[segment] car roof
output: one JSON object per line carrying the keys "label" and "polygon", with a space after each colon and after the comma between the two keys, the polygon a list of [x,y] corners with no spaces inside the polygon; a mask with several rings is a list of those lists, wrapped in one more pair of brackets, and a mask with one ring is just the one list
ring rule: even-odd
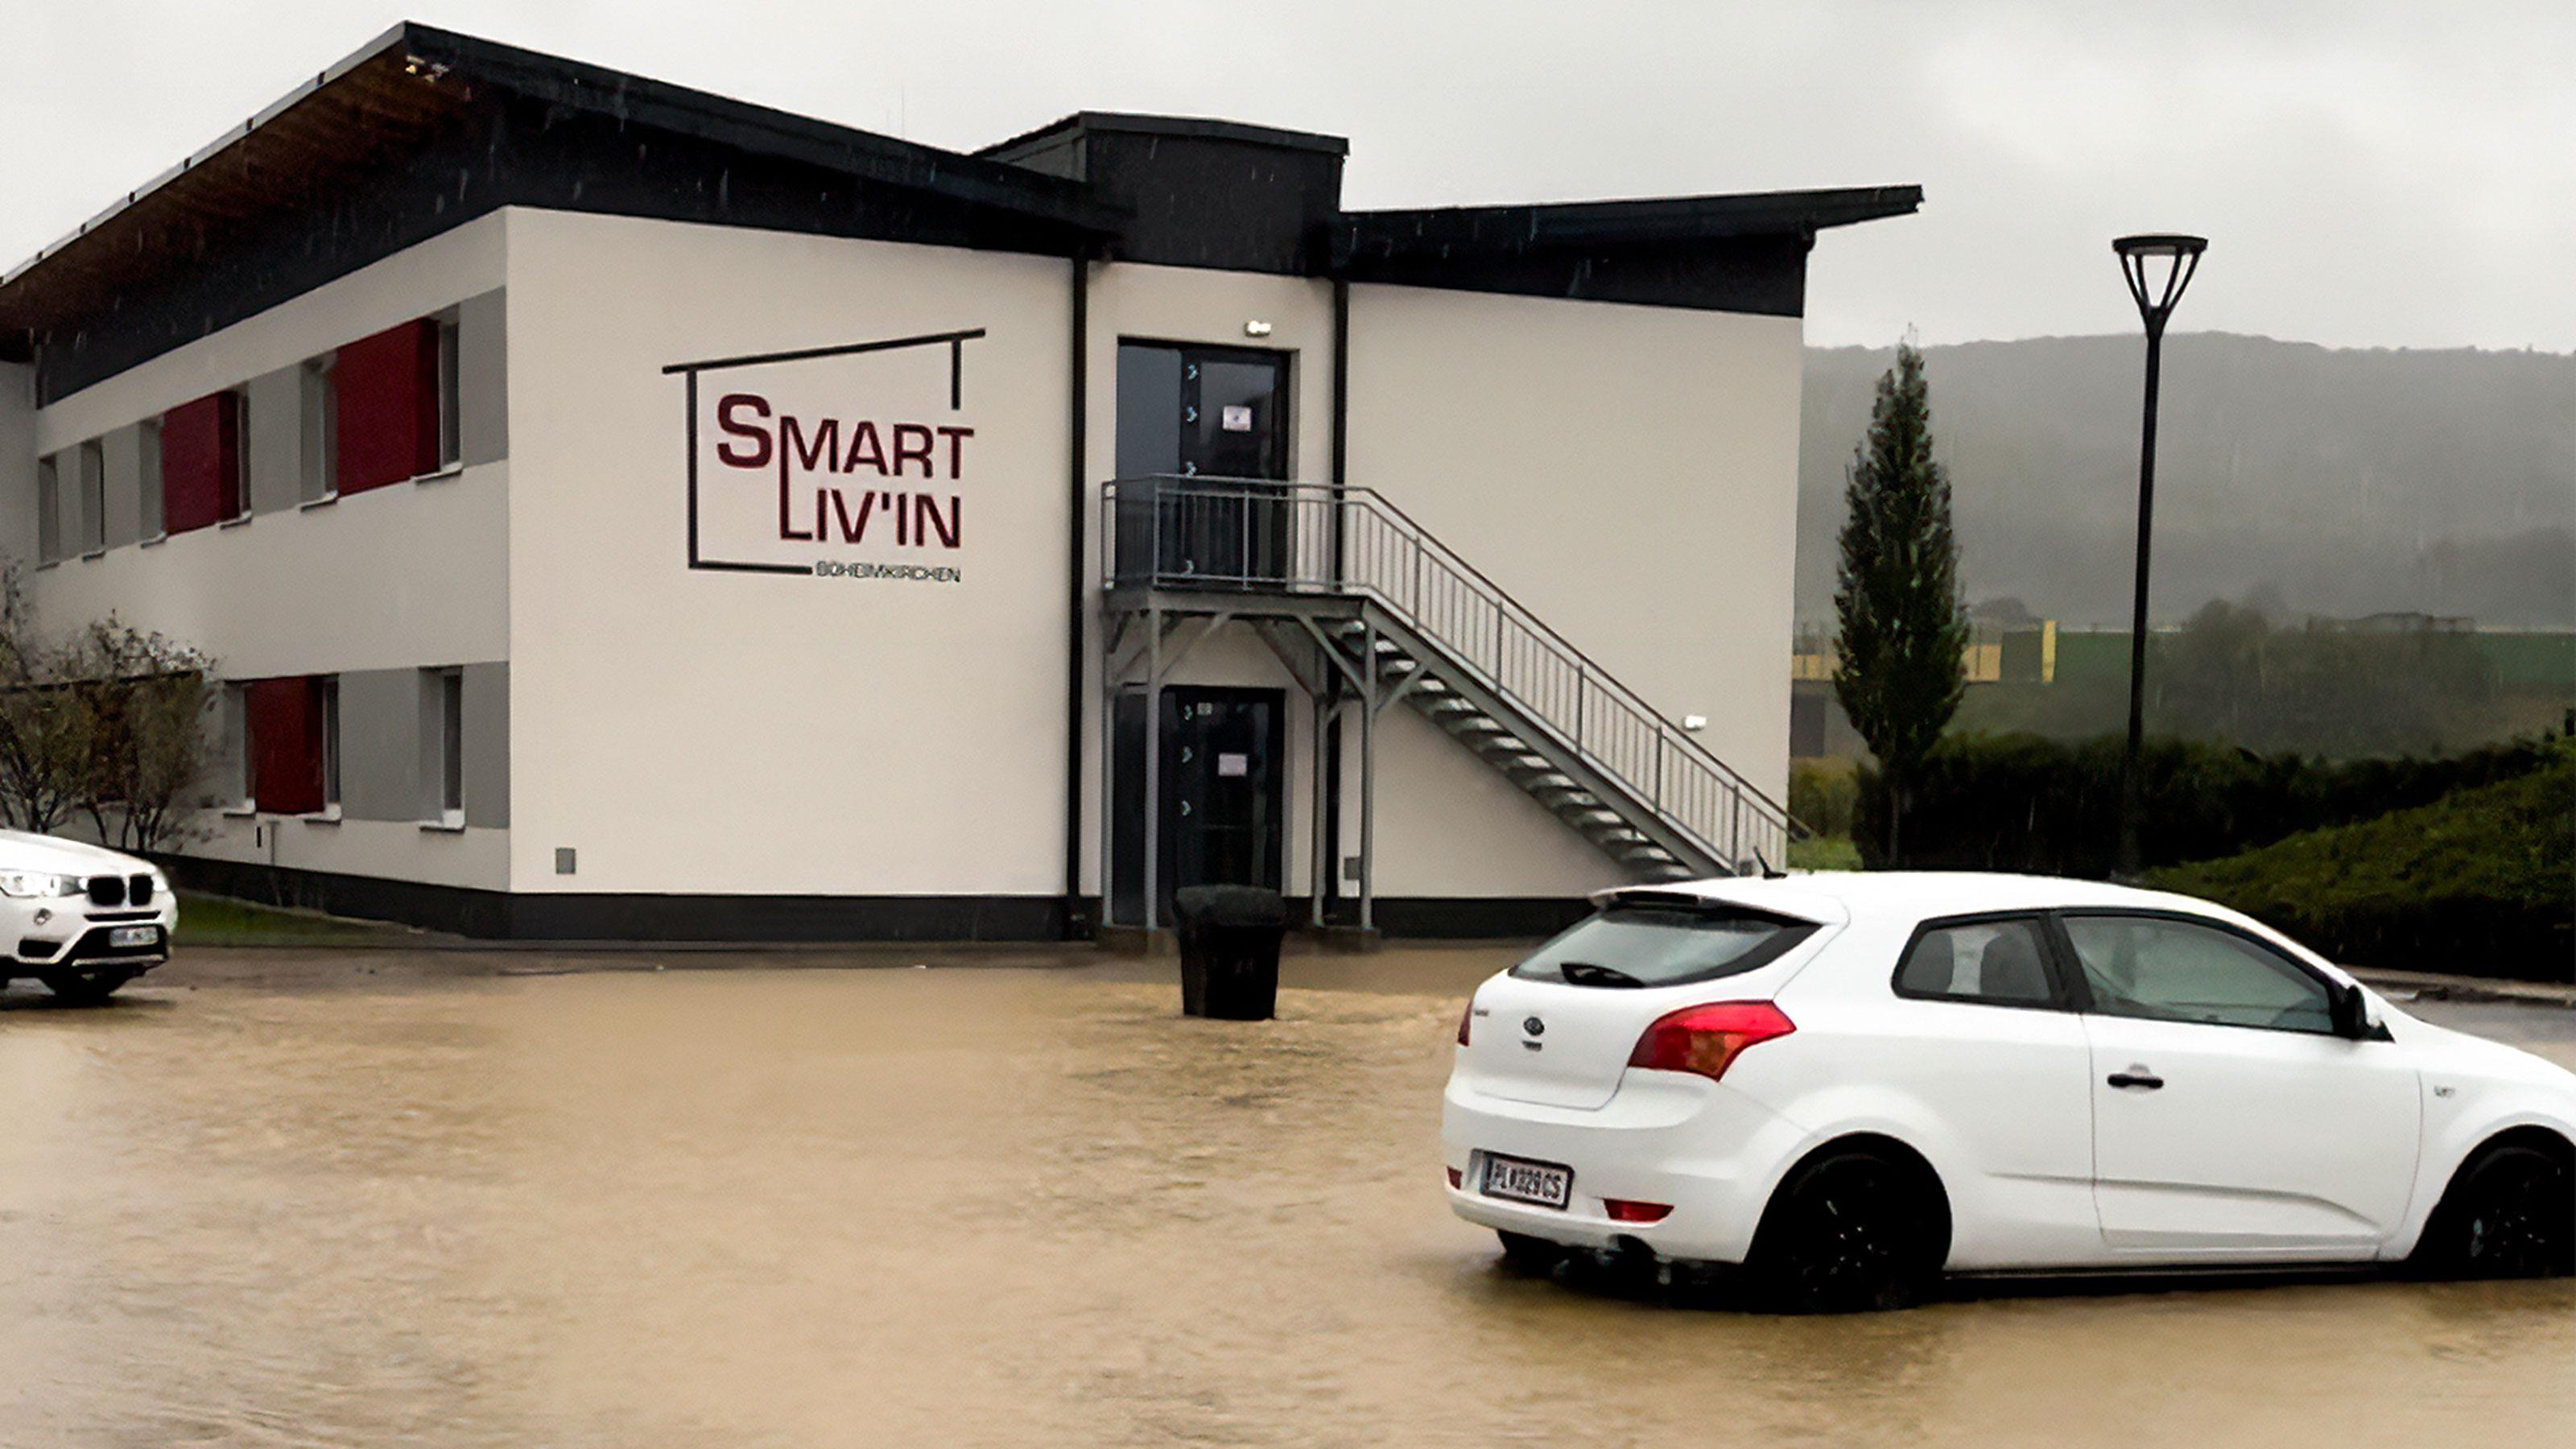
{"label": "car roof", "polygon": [[1855,919],[1919,921],[1926,918],[1994,911],[2099,907],[2181,910],[2225,920],[2238,920],[2236,913],[2192,897],[2091,880],[1969,871],[1828,872],[1795,873],[1776,877],[1724,877],[1651,886],[1625,887],[1596,894],[1595,903],[1642,897],[1683,895],[1826,924],[1846,924]]}

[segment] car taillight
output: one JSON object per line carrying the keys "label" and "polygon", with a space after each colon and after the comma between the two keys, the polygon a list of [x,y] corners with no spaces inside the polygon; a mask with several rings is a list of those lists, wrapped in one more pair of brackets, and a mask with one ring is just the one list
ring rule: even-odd
{"label": "car taillight", "polygon": [[1641,1036],[1627,1064],[1633,1067],[1693,1073],[1718,1080],[1739,1054],[1753,1045],[1794,1032],[1794,1023],[1770,1002],[1732,1002],[1691,1007],[1673,1012],[1655,1021]]}
{"label": "car taillight", "polygon": [[1652,1223],[1664,1219],[1672,1210],[1671,1205],[1629,1200],[1604,1199],[1606,1212],[1613,1221],[1632,1223]]}
{"label": "car taillight", "polygon": [[1463,1047],[1470,1045],[1471,1027],[1473,1012],[1473,1002],[1472,997],[1464,1009],[1459,1023],[1456,1040],[1458,1046]]}
{"label": "car taillight", "polygon": [[1461,1188],[1463,1181],[1463,1174],[1461,1169],[1454,1167],[1445,1168],[1448,1186],[1453,1189]]}

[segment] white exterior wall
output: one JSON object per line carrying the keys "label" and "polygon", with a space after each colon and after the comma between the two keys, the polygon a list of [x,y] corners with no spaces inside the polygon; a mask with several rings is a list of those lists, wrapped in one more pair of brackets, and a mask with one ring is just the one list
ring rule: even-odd
{"label": "white exterior wall", "polygon": [[[286,866],[524,892],[1052,897],[1062,889],[1070,264],[1058,259],[515,209],[475,222],[33,412],[24,368],[0,371],[0,548],[32,554],[34,458],[467,298],[506,286],[508,456],[441,482],[407,484],[34,571],[29,592],[46,620],[69,626],[110,611],[199,645],[235,678],[508,660],[508,825],[440,835],[397,822],[212,821],[201,853]],[[1710,749],[1776,797],[1785,786],[1800,325],[1792,319],[1360,285],[1351,297],[1350,481],[1379,490],[1670,717],[1707,714]],[[963,378],[975,436],[960,584],[697,572],[686,567],[684,384],[666,364],[977,327]],[[1383,897],[1570,897],[1622,878],[1606,857],[1407,707],[1380,716],[1375,885]],[[1290,353],[1292,475],[1331,474],[1332,287],[1310,279],[1109,263],[1090,268],[1086,478],[1114,476],[1120,339],[1263,347]],[[1283,860],[1290,893],[1311,892],[1313,750],[1306,699],[1264,645],[1238,629],[1201,644],[1172,682],[1279,687],[1286,696]],[[1094,487],[1084,517],[1093,601],[1085,616],[1083,889],[1100,890],[1102,716],[1096,639],[1100,516]],[[1356,729],[1346,743],[1343,853],[1360,848]],[[576,873],[555,874],[556,848],[577,851]]]}
{"label": "white exterior wall", "polygon": [[[1055,896],[1062,890],[1070,281],[1064,260],[562,213],[513,212],[509,274],[514,506],[510,524],[514,887],[517,891]],[[686,565],[684,386],[665,364],[975,328],[989,334],[966,345],[964,387],[975,432],[960,553],[964,582],[941,584],[691,571]],[[834,406],[855,419],[875,406],[863,388]],[[760,482],[707,475],[702,496]],[[576,849],[577,874],[554,874],[555,848]]]}
{"label": "white exterior wall", "polygon": [[[511,254],[513,779],[517,891],[1047,896],[1061,887],[1067,263],[1050,259],[550,213],[515,213]],[[1378,487],[1672,716],[1708,713],[1712,748],[1776,795],[1784,784],[1799,332],[1796,320],[1365,286],[1353,295],[1352,481]],[[941,586],[692,572],[683,566],[683,387],[664,364],[968,328],[988,329],[966,352],[978,463],[966,494],[978,519],[962,585]],[[1381,716],[1376,889],[1388,896],[1565,898],[1623,878],[1598,851],[1408,709]],[[1293,474],[1330,473],[1331,286],[1316,280],[1113,263],[1091,269],[1086,476],[1114,476],[1118,342],[1127,339],[1264,347],[1291,355]],[[1289,892],[1311,891],[1313,758],[1304,698],[1264,646],[1237,630],[1202,643],[1171,681],[1287,690],[1284,861]],[[1084,890],[1099,891],[1101,711],[1094,608],[1084,684],[1086,817],[1079,834]],[[1355,734],[1342,849],[1359,849]],[[1085,560],[1096,592],[1100,519],[1093,493]],[[552,873],[556,845],[578,850],[577,875]]]}
{"label": "white exterior wall", "polygon": [[[1776,801],[1785,798],[1802,323],[1796,318],[1365,285],[1351,289],[1350,483],[1375,488],[1676,724],[1692,713],[1708,717],[1702,743]],[[1607,859],[1416,717],[1382,735],[1376,888],[1383,895],[1568,895],[1617,878]],[[1453,770],[1443,788],[1421,791],[1396,779],[1428,780],[1442,749],[1492,780],[1480,791]],[[1555,832],[1542,841],[1517,822],[1525,812]]]}
{"label": "white exterior wall", "polygon": [[[220,676],[237,679],[499,661],[508,657],[510,464],[503,458],[433,481],[391,485],[318,507],[258,513],[250,519],[33,568],[33,456],[20,479],[15,451],[0,467],[11,556],[27,563],[27,591],[40,628],[65,633],[113,611],[135,627],[164,632],[213,656]],[[54,453],[501,286],[506,271],[507,213],[470,223],[67,396],[33,414],[33,455]],[[426,833],[413,822],[363,821],[324,823],[205,813],[188,854],[497,890],[508,881],[509,831],[497,827]],[[279,485],[264,478],[244,485],[266,495]]]}

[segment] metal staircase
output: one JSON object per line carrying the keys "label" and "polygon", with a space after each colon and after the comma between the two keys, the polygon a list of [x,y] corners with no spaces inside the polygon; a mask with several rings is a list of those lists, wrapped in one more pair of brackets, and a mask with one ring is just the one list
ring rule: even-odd
{"label": "metal staircase", "polygon": [[1507,778],[1641,881],[1667,881],[1734,872],[1740,865],[1714,855],[1687,830],[1677,830],[1660,809],[1638,798],[1630,784],[1565,744],[1552,730],[1537,726],[1451,653],[1410,637],[1400,621],[1390,618],[1372,622],[1353,620],[1334,625],[1330,638],[1345,657],[1372,656],[1382,699],[1400,699]]}
{"label": "metal staircase", "polygon": [[1243,621],[1256,628],[1312,695],[1357,698],[1365,725],[1385,705],[1403,700],[1643,882],[1751,872],[1782,863],[1793,826],[1786,811],[1375,491],[1353,486],[1189,477],[1152,477],[1109,484],[1103,538],[1107,605],[1113,623],[1107,688],[1122,688],[1114,661],[1125,619],[1151,613],[1156,641],[1178,616]]}

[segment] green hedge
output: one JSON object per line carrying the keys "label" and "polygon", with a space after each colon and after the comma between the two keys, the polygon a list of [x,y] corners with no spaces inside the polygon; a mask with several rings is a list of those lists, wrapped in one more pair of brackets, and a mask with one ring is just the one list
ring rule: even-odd
{"label": "green hedge", "polygon": [[2576,980],[2576,752],[2561,748],[2553,764],[2515,779],[2460,790],[2438,801],[2360,823],[2309,831],[2234,857],[2150,872],[2149,884],[2219,901],[2273,925],[2344,962],[2397,969],[2558,981]]}
{"label": "green hedge", "polygon": [[1821,837],[1848,836],[1851,832],[1858,799],[1858,784],[1854,767],[1849,761],[1793,760],[1789,769],[1788,812],[1813,835]]}
{"label": "green hedge", "polygon": [[[2109,875],[2116,859],[2122,741],[2116,736],[2069,744],[2029,735],[1953,737],[1936,749],[1909,788],[1902,818],[1898,861],[1887,857],[1888,789],[1879,771],[1865,767],[1859,774],[1853,833],[1867,865],[2001,870],[2093,877]],[[2141,754],[2141,863],[2150,867],[2228,856],[2307,830],[2357,821],[2432,802],[2455,790],[2526,776],[2564,757],[2565,745],[2553,737],[2510,742],[2451,757],[2331,762],[2174,740],[2151,740]]]}

